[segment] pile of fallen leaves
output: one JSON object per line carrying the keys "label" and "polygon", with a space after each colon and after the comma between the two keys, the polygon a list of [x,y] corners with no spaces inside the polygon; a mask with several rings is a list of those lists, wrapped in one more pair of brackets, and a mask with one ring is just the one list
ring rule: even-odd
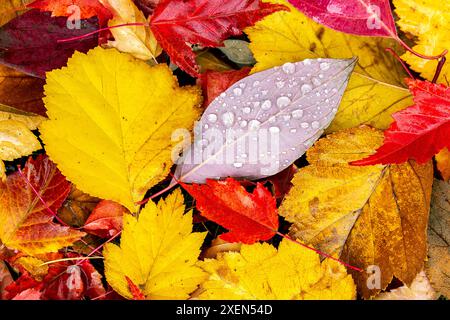
{"label": "pile of fallen leaves", "polygon": [[[450,1],[420,0],[228,0],[15,0],[0,1],[0,299],[357,299],[435,299],[449,296],[450,152],[450,69],[444,58],[450,46]],[[279,137],[277,146],[269,149],[254,137],[255,131]],[[211,139],[209,130],[239,133],[224,140]]]}

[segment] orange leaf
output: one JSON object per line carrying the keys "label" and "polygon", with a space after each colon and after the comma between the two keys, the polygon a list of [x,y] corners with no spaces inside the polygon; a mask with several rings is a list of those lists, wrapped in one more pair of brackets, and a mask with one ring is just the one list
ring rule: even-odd
{"label": "orange leaf", "polygon": [[52,162],[46,156],[40,156],[35,160],[29,159],[22,173],[17,172],[9,176],[5,182],[0,182],[0,239],[8,248],[22,251],[30,255],[56,251],[63,247],[71,245],[74,241],[78,240],[86,234],[52,222],[54,218],[53,214],[60,207],[70,191],[70,185]]}

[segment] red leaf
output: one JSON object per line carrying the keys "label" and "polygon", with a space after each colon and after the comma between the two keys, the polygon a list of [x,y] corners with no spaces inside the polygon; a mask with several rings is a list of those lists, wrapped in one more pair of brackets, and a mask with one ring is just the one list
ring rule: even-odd
{"label": "red leaf", "polygon": [[0,236],[4,244],[11,249],[17,249],[25,252],[38,253],[54,251],[59,246],[65,246],[81,238],[85,234],[67,227],[54,223],[54,215],[64,202],[70,191],[70,184],[51,161],[45,156],[40,155],[36,160],[29,159],[22,173],[18,172],[9,175],[5,183],[0,182],[0,215],[2,223],[0,227]]}
{"label": "red leaf", "polygon": [[130,278],[126,276],[126,280],[129,286],[129,288],[133,297],[133,300],[146,300],[145,297],[145,296],[142,292],[133,282]]}
{"label": "red leaf", "polygon": [[450,88],[443,85],[434,84],[426,81],[407,79],[408,86],[414,97],[414,105],[392,115],[395,121],[385,133],[384,144],[378,149],[376,153],[364,159],[350,163],[353,165],[370,165],[381,164],[402,163],[410,159],[414,159],[421,163],[425,163],[441,150],[445,147],[450,148]]}
{"label": "red leaf", "polygon": [[206,185],[188,185],[181,183],[184,188],[194,197],[197,203],[197,207],[203,216],[219,224],[230,231],[221,235],[220,238],[228,242],[241,242],[247,244],[251,244],[261,240],[263,241],[271,239],[275,235],[278,228],[278,215],[276,206],[276,202],[269,191],[259,182],[252,194],[247,192],[243,186],[237,181],[231,178],[229,178],[224,181],[207,180]]}
{"label": "red leaf", "polygon": [[242,34],[242,29],[253,24],[268,15],[280,10],[287,10],[286,6],[264,3],[259,0],[230,0],[226,1],[218,0],[164,0],[156,7],[150,21],[151,28],[156,38],[175,64],[191,75],[197,77],[199,73],[199,68],[195,60],[195,56],[189,44],[198,44],[207,47],[216,47],[221,46],[223,41],[229,37]]}
{"label": "red leaf", "polygon": [[109,238],[114,236],[122,230],[123,215],[129,211],[121,205],[113,201],[106,200],[102,200],[94,209],[85,224],[84,229],[88,232],[103,238]]}
{"label": "red leaf", "polygon": [[42,11],[48,11],[52,12],[52,16],[63,17],[69,17],[73,16],[74,12],[71,6],[75,6],[79,8],[80,16],[79,18],[83,19],[87,19],[92,17],[97,16],[102,27],[107,21],[113,17],[112,13],[106,8],[97,0],[37,0],[27,6],[35,9],[39,9]]}
{"label": "red leaf", "polygon": [[294,175],[298,170],[298,169],[294,164],[275,175],[265,180],[270,182],[273,186],[274,195],[276,199],[282,199],[289,192],[293,185],[291,181]]}
{"label": "red leaf", "polygon": [[288,1],[305,14],[315,21],[338,31],[357,35],[368,36],[376,36],[396,38],[397,34],[395,23],[393,18],[389,0],[292,0]]}
{"label": "red leaf", "polygon": [[71,29],[67,28],[67,18],[63,17],[51,17],[49,12],[41,12],[37,10],[31,10],[12,20],[7,24],[0,28],[0,63],[4,64],[28,74],[38,77],[44,78],[46,72],[65,66],[69,57],[71,57],[75,51],[86,52],[98,45],[98,40],[97,36],[93,36],[87,39],[80,41],[75,41],[58,43],[58,40],[84,35],[86,33],[98,30],[98,26],[97,17],[82,21],[81,29]]}
{"label": "red leaf", "polygon": [[235,83],[249,75],[252,68],[246,67],[239,70],[234,70],[222,72],[212,71],[208,71],[200,75],[199,80],[205,96],[204,107],[206,107],[218,96],[225,91]]}
{"label": "red leaf", "polygon": [[[106,292],[101,281],[101,275],[95,269],[87,259],[77,264],[78,260],[73,261],[65,261],[53,263],[50,266],[49,271],[42,281],[34,280],[26,271],[13,283],[6,288],[8,299],[28,299],[28,294],[40,292],[40,299],[45,300],[80,300],[87,297],[92,299],[104,296]],[[69,254],[66,257],[71,258],[77,257],[77,255]]]}

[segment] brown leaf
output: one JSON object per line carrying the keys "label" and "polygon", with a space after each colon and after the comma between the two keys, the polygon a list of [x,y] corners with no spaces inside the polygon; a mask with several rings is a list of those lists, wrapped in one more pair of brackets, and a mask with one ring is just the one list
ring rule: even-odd
{"label": "brown leaf", "polygon": [[58,216],[66,223],[74,227],[82,227],[95,207],[99,203],[100,199],[96,198],[84,193],[72,186],[72,189],[67,199],[59,211]]}
{"label": "brown leaf", "polygon": [[23,111],[30,112],[45,116],[45,108],[42,100],[43,96],[43,88],[45,81],[41,79],[32,77],[19,72],[0,64],[0,104],[16,108]]}
{"label": "brown leaf", "polygon": [[426,264],[426,272],[435,290],[450,299],[450,211],[450,184],[439,180],[435,180],[433,190],[428,233],[428,260]]}
{"label": "brown leaf", "polygon": [[450,151],[446,148],[445,148],[439,152],[435,157],[438,169],[441,174],[442,178],[446,181],[450,180]]}

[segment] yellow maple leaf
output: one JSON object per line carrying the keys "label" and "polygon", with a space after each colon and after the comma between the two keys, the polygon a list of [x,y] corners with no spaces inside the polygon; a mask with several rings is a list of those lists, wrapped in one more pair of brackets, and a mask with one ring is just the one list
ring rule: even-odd
{"label": "yellow maple leaf", "polygon": [[25,112],[0,104],[0,180],[4,180],[6,177],[4,164],[2,160],[9,161],[28,155],[35,151],[41,149],[41,145],[35,135],[29,130],[35,130],[44,118],[40,116]]}
{"label": "yellow maple leaf", "polygon": [[112,49],[105,50],[99,47],[86,54],[75,53],[68,63],[68,67],[48,73],[44,99],[49,119],[40,126],[41,136],[46,146],[46,151],[65,176],[81,190],[93,196],[118,202],[122,204],[132,211],[137,209],[136,202],[140,201],[148,189],[158,183],[168,174],[172,164],[172,147],[176,142],[171,141],[172,132],[178,128],[192,128],[194,120],[198,118],[201,96],[198,87],[179,87],[176,79],[166,64],[151,67],[144,62]]}
{"label": "yellow maple leaf", "polygon": [[186,299],[197,287],[205,277],[204,273],[199,267],[195,266],[200,252],[200,248],[206,235],[205,233],[192,233],[192,211],[184,215],[185,209],[184,200],[181,192],[178,188],[164,200],[159,201],[158,205],[150,201],[140,214],[138,219],[128,214],[124,216],[124,227],[121,239],[120,247],[113,244],[107,244],[104,251],[105,263],[105,272],[107,281],[118,293],[127,298],[133,298],[126,280],[126,276],[144,293],[147,299]]}
{"label": "yellow maple leaf", "polygon": [[198,263],[209,275],[208,279],[203,283],[197,294],[200,299],[236,300],[241,299],[278,299],[282,300],[293,299],[312,299],[316,300],[335,299],[355,299],[356,295],[355,287],[352,277],[346,273],[345,267],[335,261],[327,259],[321,263],[318,254],[297,244],[284,240],[280,244],[278,250],[266,243],[259,243],[251,245],[242,245],[240,252],[219,252],[216,259],[207,259]]}
{"label": "yellow maple leaf", "polygon": [[307,153],[307,159],[310,165],[300,169],[293,179],[293,187],[283,202],[279,210],[280,214],[293,224],[290,231],[292,236],[312,245],[327,253],[337,256],[350,264],[366,270],[371,265],[377,265],[381,271],[381,288],[369,289],[367,285],[369,273],[351,271],[362,295],[366,298],[375,294],[388,285],[394,276],[408,285],[413,281],[416,274],[422,270],[427,250],[426,232],[433,179],[433,166],[431,161],[423,165],[419,165],[412,161],[397,165],[382,165],[361,167],[348,165],[349,162],[361,159],[374,152],[383,143],[383,132],[363,126],[359,128],[349,129],[328,136],[318,141]]}
{"label": "yellow maple leaf", "polygon": [[[127,26],[110,29],[111,32],[114,37],[114,41],[109,41],[108,46],[117,48],[119,51],[132,54],[136,58],[144,60],[148,60],[152,59],[156,61],[156,58],[162,53],[162,49],[148,26]],[[109,27],[132,23],[148,23],[144,15],[136,6],[132,0],[100,0],[104,6],[108,8],[113,14],[113,18],[108,23]]]}
{"label": "yellow maple leaf", "polygon": [[412,100],[409,92],[402,81],[407,76],[400,65],[391,54],[384,50],[388,47],[399,49],[395,41],[391,39],[353,36],[335,31],[316,23],[305,16],[285,0],[272,0],[268,2],[283,4],[290,8],[290,12],[282,11],[273,14],[245,30],[251,41],[250,47],[257,62],[252,72],[262,71],[287,62],[294,62],[309,58],[350,58],[357,56],[359,60],[352,75],[338,112],[327,132],[333,132],[345,128],[350,128],[363,124],[367,124],[382,129],[387,128],[392,121],[391,114],[412,104]]}
{"label": "yellow maple leaf", "polygon": [[[448,35],[450,32],[450,1],[421,0],[394,0],[393,2],[396,8],[395,11],[399,18],[397,22],[401,30],[417,38],[416,45],[411,48],[415,51],[425,55],[431,56],[440,55],[445,49],[450,50],[450,39]],[[423,78],[431,81],[435,73],[438,61],[434,60],[427,60],[416,56],[407,51],[402,57],[411,67],[414,70],[420,73]],[[437,82],[449,85],[450,77],[450,67],[446,63]]]}

